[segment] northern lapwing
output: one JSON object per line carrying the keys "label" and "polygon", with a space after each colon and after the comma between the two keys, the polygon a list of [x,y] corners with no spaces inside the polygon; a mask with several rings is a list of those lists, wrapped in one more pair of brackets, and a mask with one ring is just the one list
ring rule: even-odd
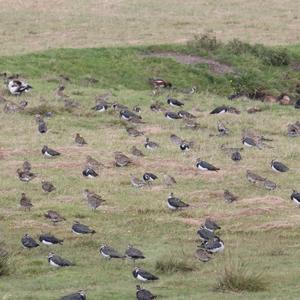
{"label": "northern lapwing", "polygon": [[76,133],[75,139],[75,143],[80,146],[86,145],[87,143],[85,139],[78,133]]}
{"label": "northern lapwing", "polygon": [[151,141],[150,140],[147,136],[145,143],[144,142],[144,146],[146,149],[153,150],[159,148],[159,144],[155,142]]}
{"label": "northern lapwing", "polygon": [[238,198],[238,197],[233,194],[229,191],[228,190],[224,190],[224,201],[227,203],[231,203],[239,199]]}
{"label": "northern lapwing", "polygon": [[178,111],[178,115],[182,118],[187,119],[193,119],[197,117],[192,114],[186,111],[182,110],[180,111]]}
{"label": "northern lapwing", "polygon": [[101,204],[105,202],[105,200],[99,195],[87,189],[85,189],[83,193],[84,196],[87,201],[88,204],[92,210],[96,210]]}
{"label": "northern lapwing", "polygon": [[196,161],[196,165],[197,169],[204,171],[217,171],[221,169],[219,168],[218,168],[209,163],[204,161],[199,158]]}
{"label": "northern lapwing", "polygon": [[59,222],[61,222],[65,220],[66,219],[57,212],[53,210],[48,210],[44,215],[44,217],[50,220],[55,224]]}
{"label": "northern lapwing", "polygon": [[175,197],[173,193],[170,193],[168,197],[167,202],[168,207],[172,210],[176,210],[185,208],[189,207],[189,204],[185,203],[180,199],[176,197]]}
{"label": "northern lapwing", "polygon": [[156,89],[161,88],[171,88],[172,86],[172,84],[168,81],[161,78],[149,78],[149,82],[152,86],[152,87]]}
{"label": "northern lapwing", "polygon": [[48,181],[44,181],[43,179],[42,184],[42,190],[47,193],[49,193],[56,190],[55,186],[50,182]]}
{"label": "northern lapwing", "polygon": [[64,267],[73,266],[74,264],[68,260],[60,257],[60,256],[53,254],[55,253],[50,252],[48,255],[48,262],[51,266],[58,267]]}
{"label": "northern lapwing", "polygon": [[62,154],[57,151],[52,149],[45,145],[44,145],[41,151],[45,158],[46,157],[55,157],[60,155]]}
{"label": "northern lapwing", "polygon": [[202,225],[201,226],[198,230],[197,233],[201,239],[203,241],[207,241],[214,238],[215,236],[214,232],[210,230],[209,230]]}
{"label": "northern lapwing", "polygon": [[171,186],[177,183],[174,177],[171,176],[167,174],[165,174],[164,177],[164,181],[165,185],[170,186]]}
{"label": "northern lapwing", "polygon": [[21,194],[20,205],[25,211],[27,210],[31,211],[30,210],[33,206],[33,204],[32,204],[30,199],[27,197],[25,193],[23,193]]}
{"label": "northern lapwing", "polygon": [[143,175],[143,179],[146,183],[150,183],[149,184],[158,179],[158,177],[154,174],[149,172],[145,172]]}
{"label": "northern lapwing", "polygon": [[170,106],[176,107],[180,107],[184,106],[184,103],[174,98],[169,98],[168,97],[167,102]]}
{"label": "northern lapwing", "polygon": [[220,121],[218,121],[217,125],[217,129],[219,133],[220,136],[228,135],[229,131],[229,130],[225,125],[225,124]]}
{"label": "northern lapwing", "polygon": [[231,154],[231,159],[236,162],[241,160],[242,158],[242,157],[239,151],[236,151]]}
{"label": "northern lapwing", "polygon": [[210,114],[222,114],[228,112],[228,106],[223,105],[218,107],[217,107],[210,112]]}
{"label": "northern lapwing", "polygon": [[138,267],[135,267],[132,273],[134,277],[135,278],[141,281],[154,281],[159,279],[158,277]]}
{"label": "northern lapwing", "polygon": [[30,234],[26,234],[22,237],[21,242],[22,244],[25,248],[30,249],[38,247],[39,245],[33,238],[28,235]]}
{"label": "northern lapwing", "polygon": [[136,299],[139,300],[151,300],[156,298],[158,296],[153,295],[150,291],[145,289],[141,287],[139,286],[141,285],[137,285],[136,288]]}
{"label": "northern lapwing", "polygon": [[60,239],[54,236],[55,235],[47,234],[41,234],[39,237],[39,241],[44,244],[47,245],[54,245],[58,244],[62,245],[63,243],[63,239]]}
{"label": "northern lapwing", "polygon": [[9,92],[13,95],[20,95],[25,92],[28,92],[31,88],[32,90],[32,86],[31,86],[25,82],[18,79],[11,79],[13,80],[9,80],[8,84],[8,88]]}
{"label": "northern lapwing", "polygon": [[87,178],[95,178],[99,175],[98,174],[94,169],[87,167],[82,171],[82,175]]}
{"label": "northern lapwing", "polygon": [[179,147],[180,149],[183,153],[189,151],[191,148],[191,143],[186,141],[182,141],[182,142]]}
{"label": "northern lapwing", "polygon": [[137,188],[141,188],[145,186],[145,184],[144,180],[142,180],[138,178],[132,174],[130,174],[131,178],[131,180],[130,178],[131,184],[132,186]]}
{"label": "northern lapwing", "polygon": [[81,222],[75,221],[74,220],[74,224],[72,226],[72,232],[78,235],[81,235],[92,234],[96,233],[96,231],[92,229],[89,228],[89,226],[79,223]]}
{"label": "northern lapwing", "polygon": [[115,155],[115,165],[118,167],[124,167],[132,163],[132,160],[121,152],[120,153],[119,151],[114,153]]}
{"label": "northern lapwing", "polygon": [[212,253],[216,253],[224,251],[225,245],[224,247],[224,243],[219,237],[215,236],[214,238],[209,240],[205,242],[204,243],[204,248],[207,252]]}
{"label": "northern lapwing", "polygon": [[145,257],[142,251],[138,249],[133,247],[132,245],[128,245],[127,250],[126,248],[125,254],[126,258],[133,260],[134,264],[135,262],[135,260],[141,259],[145,259]]}
{"label": "northern lapwing", "polygon": [[300,193],[294,190],[293,189],[292,195],[291,193],[290,199],[299,206],[300,209]]}
{"label": "northern lapwing", "polygon": [[29,171],[23,171],[23,170],[19,168],[18,170],[17,168],[17,172],[19,180],[24,182],[28,182],[34,179],[37,175]]}
{"label": "northern lapwing", "polygon": [[273,171],[280,172],[287,172],[289,169],[286,165],[276,160],[272,160],[271,163],[271,167]]}
{"label": "northern lapwing", "polygon": [[118,259],[122,259],[126,257],[125,256],[117,252],[116,250],[109,246],[105,244],[101,246],[99,250],[101,255],[109,260],[114,258]]}
{"label": "northern lapwing", "polygon": [[242,140],[243,145],[245,145],[247,147],[253,147],[251,148],[257,147],[258,149],[262,149],[261,145],[253,138],[251,137],[246,137],[248,136],[242,138]]}
{"label": "northern lapwing", "polygon": [[180,117],[179,114],[175,112],[168,111],[165,113],[165,117],[170,120],[175,120],[182,119],[181,115]]}
{"label": "northern lapwing", "polygon": [[206,218],[205,222],[204,223],[204,228],[208,230],[213,232],[222,228],[213,220],[209,218]]}
{"label": "northern lapwing", "polygon": [[121,110],[119,114],[121,119],[123,119],[127,121],[129,121],[133,119],[142,119],[142,117],[128,110]]}
{"label": "northern lapwing", "polygon": [[60,300],[85,300],[87,299],[86,294],[87,293],[83,290],[79,290],[78,292],[67,295],[60,298]]}
{"label": "northern lapwing", "polygon": [[144,153],[135,146],[134,145],[131,149],[131,154],[138,157],[143,157],[145,156]]}
{"label": "northern lapwing", "polygon": [[105,103],[97,103],[96,106],[92,107],[91,109],[97,112],[103,112],[107,110],[108,109],[108,105]]}
{"label": "northern lapwing", "polygon": [[199,248],[196,250],[195,257],[202,262],[207,262],[211,260],[212,258],[211,254],[206,251],[205,249]]}
{"label": "northern lapwing", "polygon": [[170,139],[172,143],[179,146],[183,141],[180,137],[174,134],[171,134],[170,137]]}
{"label": "northern lapwing", "polygon": [[126,130],[129,136],[136,137],[144,135],[144,133],[140,131],[135,128],[131,127],[127,127]]}
{"label": "northern lapwing", "polygon": [[247,179],[250,183],[254,184],[258,182],[263,182],[267,179],[263,177],[257,174],[256,174],[249,170],[247,170],[246,173],[246,177]]}

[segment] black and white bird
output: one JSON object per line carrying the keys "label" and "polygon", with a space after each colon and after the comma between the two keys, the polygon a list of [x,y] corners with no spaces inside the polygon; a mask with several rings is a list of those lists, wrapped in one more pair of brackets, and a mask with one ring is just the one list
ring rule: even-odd
{"label": "black and white bird", "polygon": [[125,258],[125,256],[119,253],[114,249],[111,247],[107,245],[102,245],[99,250],[101,255],[106,258],[109,259],[116,258],[121,259]]}
{"label": "black and white bird", "polygon": [[182,118],[178,113],[169,111],[165,113],[165,117],[170,120],[175,120],[182,119]]}
{"label": "black and white bird", "polygon": [[54,254],[55,253],[50,252],[48,255],[48,261],[51,266],[58,267],[66,267],[74,265],[70,261],[63,258],[59,256]]}
{"label": "black and white bird", "polygon": [[213,110],[209,113],[211,114],[222,114],[228,112],[228,107],[224,105],[217,107]]}
{"label": "black and white bird", "polygon": [[188,142],[184,141],[179,145],[181,146],[179,146],[182,152],[185,152],[190,150],[191,148],[191,144]]}
{"label": "black and white bird", "polygon": [[32,90],[32,86],[31,86],[25,82],[17,79],[13,79],[8,82],[8,86],[9,92],[13,95],[20,95],[25,92],[28,92],[31,88]]}
{"label": "black and white bird", "polygon": [[300,207],[300,193],[294,190],[293,191],[293,192],[290,197],[293,202]]}
{"label": "black and white bird", "polygon": [[91,109],[97,112],[103,112],[107,110],[108,109],[108,105],[105,103],[97,103],[96,106],[92,107]]}
{"label": "black and white bird", "polygon": [[98,173],[93,169],[88,167],[86,168],[82,171],[82,175],[85,177],[90,178],[94,178],[98,176]]}
{"label": "black and white bird", "polygon": [[137,285],[136,288],[136,299],[139,300],[151,300],[156,298],[157,297],[150,292],[150,291],[140,287],[140,285]]}
{"label": "black and white bird", "polygon": [[81,235],[92,234],[96,233],[96,231],[92,229],[89,228],[89,226],[82,224],[77,221],[74,221],[74,223],[72,227],[72,232],[78,235]]}
{"label": "black and white bird", "polygon": [[203,241],[207,241],[214,238],[215,236],[214,232],[210,230],[209,230],[202,225],[198,230],[197,233],[201,239]]}
{"label": "black and white bird", "polygon": [[259,144],[254,138],[250,137],[243,137],[242,140],[243,145],[245,145],[247,147],[256,147],[260,149],[261,149],[261,146]]}
{"label": "black and white bird", "polygon": [[184,208],[189,207],[189,204],[185,203],[180,199],[176,197],[175,197],[173,193],[170,193],[167,200],[167,204],[170,209],[175,210],[181,209]]}
{"label": "black and white bird", "polygon": [[86,297],[86,292],[83,290],[79,290],[78,292],[67,295],[60,298],[60,300],[84,300],[88,299]]}
{"label": "black and white bird", "polygon": [[135,267],[132,273],[134,277],[135,278],[141,281],[152,281],[160,279],[156,276],[140,268],[136,267]]}
{"label": "black and white bird", "polygon": [[44,181],[43,179],[42,184],[42,188],[44,192],[49,193],[57,189],[55,187],[51,182],[47,181]]}
{"label": "black and white bird", "polygon": [[178,107],[185,106],[183,105],[185,104],[180,101],[174,98],[169,98],[168,97],[167,102],[170,106],[177,107]]}
{"label": "black and white bird", "polygon": [[39,245],[33,238],[28,235],[30,234],[26,234],[22,237],[21,242],[22,244],[25,248],[30,249],[38,247]]}
{"label": "black and white bird", "polygon": [[222,252],[224,249],[225,248],[224,243],[219,237],[215,236],[214,238],[209,240],[205,242],[204,243],[204,248],[207,252],[212,253]]}
{"label": "black and white bird", "polygon": [[276,160],[272,160],[271,163],[271,167],[273,171],[278,172],[286,172],[290,169],[287,166],[280,162]]}
{"label": "black and white bird", "polygon": [[178,115],[183,118],[187,119],[191,119],[196,118],[196,116],[186,111],[182,110],[178,112]]}
{"label": "black and white bird", "polygon": [[121,110],[119,114],[121,119],[123,119],[127,121],[131,120],[132,118],[141,119],[142,119],[141,116],[138,115],[128,110]]}
{"label": "black and white bird", "polygon": [[135,263],[135,260],[141,259],[145,259],[145,257],[142,251],[138,249],[133,247],[132,245],[128,245],[128,248],[126,249],[125,254],[126,258],[128,258],[134,261]]}
{"label": "black and white bird", "polygon": [[209,163],[208,163],[204,161],[199,158],[196,161],[196,166],[199,170],[208,171],[217,171],[221,169],[219,168],[218,168]]}
{"label": "black and white bird", "polygon": [[148,183],[151,183],[157,179],[159,178],[154,174],[149,172],[147,172],[143,174],[143,180]]}
{"label": "black and white bird", "polygon": [[62,245],[63,244],[63,240],[61,239],[56,238],[54,235],[48,234],[41,234],[39,237],[39,241],[46,245],[54,245],[58,244]]}
{"label": "black and white bird", "polygon": [[144,146],[146,149],[153,150],[159,148],[159,144],[155,142],[151,141],[150,140],[147,136],[145,143],[144,142]]}
{"label": "black and white bird", "polygon": [[46,157],[55,157],[61,155],[58,151],[52,149],[45,145],[44,145],[41,151],[45,158]]}

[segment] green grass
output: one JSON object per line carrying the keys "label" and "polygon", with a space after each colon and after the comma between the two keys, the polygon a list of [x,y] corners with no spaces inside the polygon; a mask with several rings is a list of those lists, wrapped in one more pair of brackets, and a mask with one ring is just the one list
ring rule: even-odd
{"label": "green grass", "polygon": [[[297,263],[300,257],[298,210],[289,199],[292,189],[299,189],[299,139],[286,136],[287,124],[298,120],[299,114],[294,108],[244,100],[232,102],[221,96],[232,90],[227,85],[229,78],[212,74],[199,66],[184,66],[170,59],[143,58],[138,55],[151,48],[58,50],[21,56],[0,58],[0,69],[12,73],[21,73],[35,88],[25,96],[30,105],[21,113],[9,114],[1,113],[0,161],[1,175],[1,237],[11,255],[9,261],[10,273],[0,279],[0,290],[7,299],[34,299],[47,300],[54,299],[82,288],[88,290],[88,299],[134,299],[136,281],[132,275],[133,263],[128,261],[105,261],[99,254],[100,244],[107,243],[123,253],[129,243],[143,250],[146,259],[135,264],[161,277],[159,281],[144,286],[162,299],[240,299],[297,299],[299,271]],[[198,131],[185,129],[181,121],[173,122],[165,119],[161,113],[153,113],[148,106],[157,100],[165,102],[168,92],[153,97],[147,82],[149,76],[163,76],[179,87],[198,85],[200,92],[186,97],[172,90],[172,96],[185,101],[185,109],[196,115],[202,128]],[[251,263],[251,269],[264,274],[269,283],[267,291],[232,293],[221,293],[214,290],[219,275],[224,269],[227,250]],[[95,104],[95,96],[108,91],[112,92],[112,101],[118,101],[130,107],[138,104],[142,109],[142,116],[146,123],[138,126],[148,136],[162,145],[157,151],[149,152],[143,148],[144,137],[133,138],[128,136],[115,112],[96,114],[89,109]],[[197,237],[196,232],[202,221],[209,216],[217,220],[223,226],[220,235],[225,243],[225,252],[204,265],[194,258]],[[246,149],[242,152],[243,160],[238,164],[233,164],[228,156],[220,150],[220,145],[241,146],[241,134],[246,128],[273,139],[272,147],[263,150]],[[21,248],[20,239],[27,232],[36,238],[41,232],[50,232],[65,240],[63,246],[48,247],[43,245],[31,251]],[[128,155],[132,144],[144,150],[146,158],[136,159],[134,165],[127,168],[116,168],[113,164],[113,151],[121,151]],[[66,94],[82,105],[77,109],[66,111],[62,102],[56,99],[53,93],[58,84],[60,74],[69,75],[72,81],[66,84]],[[245,178],[246,169],[250,169],[278,183],[281,188],[272,192],[249,184]],[[85,180],[81,174],[86,155],[91,155],[109,167],[103,170],[95,180]],[[82,197],[82,191],[86,188],[96,191],[106,199],[106,204],[95,213],[89,210]],[[152,188],[136,189],[130,185],[130,172],[139,177],[146,171],[155,173],[159,178]],[[16,169],[22,165],[24,159],[29,159],[38,177],[27,185],[16,178]],[[47,255],[50,250],[77,264],[67,269],[54,269],[47,264]],[[171,133],[195,142],[195,148],[185,156],[168,140]],[[192,206],[183,212],[170,212],[165,204],[170,191]],[[54,116],[46,120],[49,130],[46,135],[38,135],[34,114],[49,109],[54,111]],[[72,234],[70,228],[76,218],[98,231],[92,237],[79,237]],[[221,172],[210,174],[197,171],[194,166],[197,156],[221,168]],[[233,105],[242,111],[239,115],[226,114],[219,116],[208,115],[212,109],[221,104]],[[66,217],[66,221],[54,227],[42,217],[48,209],[55,209]],[[288,174],[275,174],[270,167],[270,161],[276,157],[292,168]],[[63,154],[56,159],[44,159],[39,152],[45,143]],[[19,209],[18,204],[22,191],[32,199],[34,206],[30,213]],[[227,121],[230,132],[229,137],[217,137],[216,125],[218,120]],[[230,205],[223,202],[223,189],[228,189],[239,196],[240,200]],[[42,179],[51,180],[58,190],[48,195],[41,192]],[[273,69],[273,76],[291,66],[273,67],[262,65],[262,73],[271,76]],[[175,177],[178,184],[171,188],[164,186],[162,179],[166,173]],[[78,147],[73,143],[77,131],[89,142],[86,147]],[[254,105],[266,109],[261,113],[251,115],[245,109]],[[100,81],[88,86],[81,80],[89,76]],[[299,47],[293,46],[291,57],[296,57]],[[18,103],[17,98],[5,93],[5,97]],[[234,67],[238,67],[238,55]],[[177,45],[168,48],[179,49]]]}

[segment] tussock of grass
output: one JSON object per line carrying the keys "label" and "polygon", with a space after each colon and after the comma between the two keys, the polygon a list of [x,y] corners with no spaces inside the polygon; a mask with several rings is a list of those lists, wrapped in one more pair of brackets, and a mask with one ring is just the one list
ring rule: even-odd
{"label": "tussock of grass", "polygon": [[163,273],[167,273],[186,272],[190,272],[195,270],[194,266],[193,266],[188,262],[187,261],[174,258],[162,258],[158,260],[157,259],[155,266],[155,268],[158,272]]}
{"label": "tussock of grass", "polygon": [[[57,107],[50,105],[44,104],[43,104],[33,107],[26,108],[23,112],[23,113],[31,115],[37,115],[35,114],[45,115],[45,114],[50,112],[53,113],[58,113],[58,111]],[[59,112],[63,112],[65,109],[60,107]]]}
{"label": "tussock of grass", "polygon": [[218,280],[215,288],[217,291],[221,291],[225,292],[226,291],[241,292],[245,291],[250,292],[254,292],[265,291],[267,288],[267,283],[262,274],[254,271],[250,269],[248,265],[243,263],[244,262],[239,262],[235,263],[231,262],[231,263],[225,265],[224,269],[221,275]]}

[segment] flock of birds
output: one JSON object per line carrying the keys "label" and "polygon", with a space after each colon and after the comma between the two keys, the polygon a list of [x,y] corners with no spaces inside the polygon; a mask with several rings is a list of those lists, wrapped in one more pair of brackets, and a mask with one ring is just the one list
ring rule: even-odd
{"label": "flock of birds", "polygon": [[[223,251],[225,247],[224,242],[216,233],[222,228],[211,218],[207,218],[200,227],[197,232],[201,242],[198,246],[195,255],[197,259],[203,262],[208,262],[215,254]],[[140,107],[136,106],[132,109],[119,103],[109,103],[107,94],[99,97],[97,103],[92,109],[97,112],[104,112],[110,109],[117,111],[121,119],[132,125],[125,127],[128,135],[134,137],[142,136],[145,134],[136,128],[134,124],[144,124]],[[131,259],[135,266],[132,272],[133,277],[142,282],[149,282],[159,280],[157,276],[135,265],[135,261],[145,259],[145,256],[141,250],[129,245],[124,254],[116,250],[109,245],[103,244],[99,249],[99,253],[106,259]],[[196,121],[196,116],[189,112],[182,109],[185,103],[174,98],[168,96],[165,103],[158,102],[151,104],[150,109],[155,112],[163,112],[165,118],[172,120],[182,120],[187,128],[195,130],[200,126]],[[37,241],[27,233],[21,239],[22,245],[29,250],[40,246],[39,242],[48,245],[63,244],[63,240],[51,234],[41,234]],[[243,146],[260,150],[266,147],[272,147],[267,143],[273,140],[247,132],[243,135],[241,141]],[[88,155],[81,175],[88,178],[94,178],[98,176],[99,169],[105,167],[102,163]],[[146,186],[151,186],[159,176],[146,171],[141,178],[131,174],[130,184],[135,188],[142,188]],[[7,86],[10,93],[19,96],[33,88],[18,78],[7,78]],[[247,169],[246,178],[252,184],[260,184],[268,190],[273,190],[278,187],[276,183]],[[82,193],[88,206],[94,211],[106,201],[101,196],[86,188]],[[23,182],[29,182],[38,176],[32,170],[30,162],[24,161],[22,168],[17,169],[18,178]],[[170,192],[166,202],[167,207],[173,211],[187,209],[190,205]],[[75,264],[51,251],[48,256],[49,265],[59,268],[71,266]],[[194,147],[194,142],[185,140],[171,133],[170,141],[178,147],[179,151],[185,153]],[[171,83],[163,79],[151,77],[150,82],[155,95],[172,87]],[[114,155],[114,162],[116,167],[122,168],[135,163],[132,159],[118,150]],[[75,235],[92,235],[97,231],[75,220],[71,230]],[[205,172],[217,172],[221,169],[211,163],[198,158],[193,165],[199,170]],[[147,300],[157,298],[150,291],[136,284],[136,299],[141,300]],[[231,159],[236,162],[242,160],[241,148],[230,148],[223,145],[222,150],[230,154]],[[58,211],[49,210],[43,215],[55,224],[66,220]],[[44,144],[40,153],[46,158],[54,158],[62,155],[58,151]],[[209,114],[240,113],[236,108],[224,105],[216,108]],[[72,294],[64,296],[60,299],[69,300],[83,300],[88,298],[83,289]],[[277,160],[271,160],[270,167],[276,172],[288,172],[289,168],[283,163]],[[40,134],[47,134],[48,128],[43,116],[37,115],[36,120]],[[22,192],[20,201],[20,205],[25,210],[30,210],[33,206],[31,200]],[[160,147],[159,143],[145,137],[144,149],[154,151]],[[46,193],[51,193],[57,189],[51,181],[41,181],[41,188]],[[224,136],[228,135],[230,131],[220,120],[217,125],[217,135]],[[288,135],[295,136],[300,132],[300,125],[296,123],[288,126]],[[230,204],[239,198],[226,189],[224,195],[224,201]],[[165,185],[170,186],[176,184],[176,179],[166,173],[163,178]],[[88,143],[78,132],[75,137],[75,143],[81,147]],[[142,150],[133,145],[131,155],[141,158],[145,156]],[[293,191],[290,197],[300,208],[300,192]],[[196,87],[180,91],[186,94],[192,94],[196,92]],[[179,111],[172,111],[164,108],[164,104],[180,109]],[[59,96],[63,97],[64,86],[60,86],[57,92]]]}

